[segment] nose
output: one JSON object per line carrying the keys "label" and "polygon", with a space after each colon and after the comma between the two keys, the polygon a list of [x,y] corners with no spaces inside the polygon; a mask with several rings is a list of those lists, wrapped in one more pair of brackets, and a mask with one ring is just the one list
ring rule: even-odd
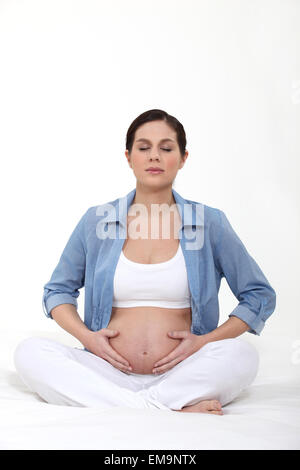
{"label": "nose", "polygon": [[150,154],[150,160],[153,161],[151,160],[156,159],[157,160],[158,159],[159,161],[159,157],[160,158],[158,153],[155,154],[155,152],[153,158]]}

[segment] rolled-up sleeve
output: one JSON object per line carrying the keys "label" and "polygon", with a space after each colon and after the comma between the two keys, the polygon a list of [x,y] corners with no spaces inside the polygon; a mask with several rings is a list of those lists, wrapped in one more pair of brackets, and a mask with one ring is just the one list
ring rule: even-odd
{"label": "rolled-up sleeve", "polygon": [[239,303],[229,315],[229,317],[236,316],[248,324],[250,328],[248,332],[259,335],[263,329],[266,321],[275,310],[276,302],[276,294],[260,268],[254,259],[249,254],[241,240],[233,229],[224,212],[219,209],[219,234],[217,246],[217,265],[221,273],[221,277],[225,277],[229,286]]}
{"label": "rolled-up sleeve", "polygon": [[44,286],[43,296],[42,300],[43,310],[45,314],[48,318],[53,318],[51,314],[51,310],[58,305],[66,303],[72,304],[78,307],[77,299],[79,295],[79,289],[84,286],[85,278],[86,255],[85,222],[88,211],[86,211],[77,224],[68,240],[57,265],[53,272],[49,281]]}

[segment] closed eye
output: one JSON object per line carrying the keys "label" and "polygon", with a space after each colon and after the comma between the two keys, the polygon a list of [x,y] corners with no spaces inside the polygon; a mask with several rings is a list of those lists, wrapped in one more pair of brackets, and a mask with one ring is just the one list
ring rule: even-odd
{"label": "closed eye", "polygon": [[[160,148],[165,151],[169,152],[173,149],[170,149]],[[140,148],[139,150],[145,151],[143,150],[148,150],[150,148]]]}

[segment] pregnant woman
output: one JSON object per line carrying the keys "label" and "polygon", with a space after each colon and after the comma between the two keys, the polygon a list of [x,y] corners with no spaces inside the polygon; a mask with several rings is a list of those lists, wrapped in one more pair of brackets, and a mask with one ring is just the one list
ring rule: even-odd
{"label": "pregnant woman", "polygon": [[[14,355],[16,369],[26,385],[49,404],[94,407],[123,406],[137,408],[156,408],[169,411],[190,412],[202,412],[222,415],[224,407],[252,383],[257,373],[259,360],[257,350],[245,340],[237,337],[246,332],[259,335],[267,319],[275,309],[276,297],[274,290],[233,229],[223,211],[182,197],[172,187],[178,171],[185,165],[188,155],[184,128],[176,118],[161,110],[150,110],[137,117],[130,126],[127,133],[125,156],[136,179],[136,187],[125,196],[105,204],[90,207],[81,218],[70,237],[50,280],[44,287],[43,304],[47,317],[54,319],[61,327],[80,341],[84,348],[71,347],[46,338],[34,337],[25,339],[18,346]],[[222,325],[218,326],[219,316],[218,291],[224,276],[239,303]],[[77,312],[79,289],[85,287],[84,322]]]}

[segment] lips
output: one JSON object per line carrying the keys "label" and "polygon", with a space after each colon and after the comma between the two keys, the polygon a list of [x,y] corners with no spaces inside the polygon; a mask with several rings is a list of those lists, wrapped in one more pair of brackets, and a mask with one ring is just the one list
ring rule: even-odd
{"label": "lips", "polygon": [[162,168],[155,167],[151,167],[146,170],[147,172],[156,173],[161,173],[165,170],[160,169]]}

